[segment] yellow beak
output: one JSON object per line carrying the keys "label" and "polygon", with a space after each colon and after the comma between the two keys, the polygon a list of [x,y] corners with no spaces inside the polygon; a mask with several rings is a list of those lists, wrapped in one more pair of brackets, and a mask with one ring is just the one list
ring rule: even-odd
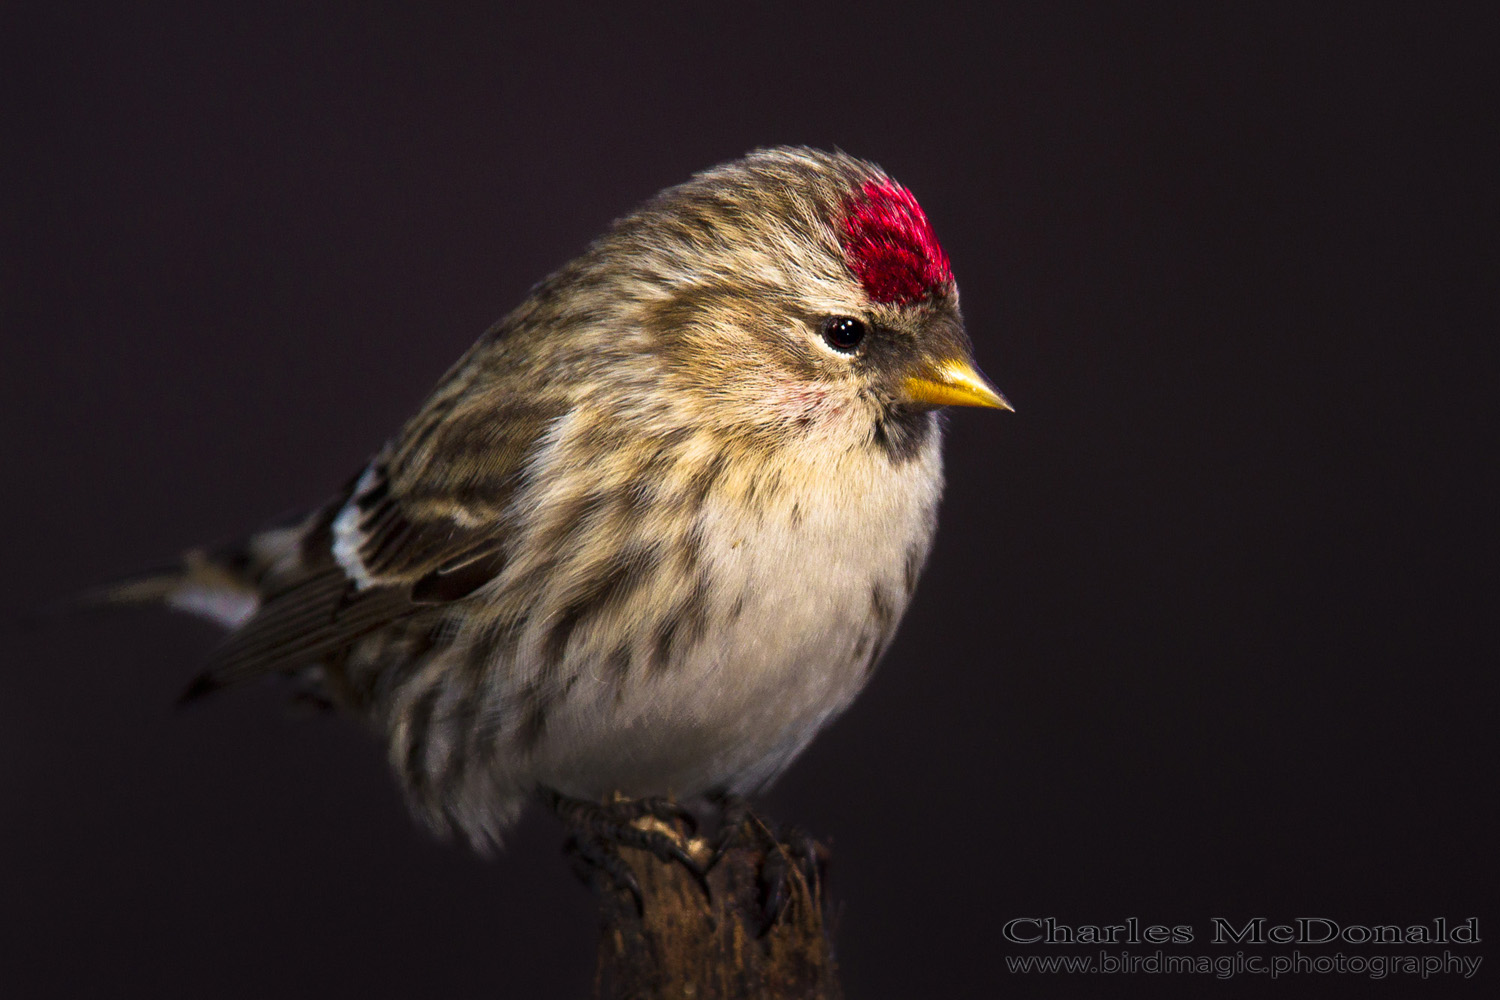
{"label": "yellow beak", "polygon": [[997,408],[1014,412],[1008,401],[968,361],[955,359],[942,362],[918,376],[909,376],[903,385],[908,401],[933,406],[957,405]]}

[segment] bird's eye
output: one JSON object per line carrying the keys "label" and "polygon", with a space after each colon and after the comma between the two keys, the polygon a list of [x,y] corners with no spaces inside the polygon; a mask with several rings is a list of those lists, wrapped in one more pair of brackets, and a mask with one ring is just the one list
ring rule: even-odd
{"label": "bird's eye", "polygon": [[822,326],[822,337],[829,346],[842,353],[851,354],[855,352],[867,334],[867,326],[857,319],[846,317],[829,317]]}

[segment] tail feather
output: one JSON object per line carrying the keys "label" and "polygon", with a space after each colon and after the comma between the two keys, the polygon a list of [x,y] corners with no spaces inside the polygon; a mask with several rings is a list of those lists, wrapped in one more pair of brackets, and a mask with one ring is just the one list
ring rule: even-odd
{"label": "tail feather", "polygon": [[184,572],[182,564],[178,563],[136,572],[109,582],[98,584],[48,605],[47,610],[59,614],[77,610],[99,610],[117,607],[165,604],[174,588],[180,581]]}
{"label": "tail feather", "polygon": [[306,528],[305,520],[292,524],[282,523],[227,544],[190,550],[175,564],[144,571],[89,589],[67,602],[69,607],[84,608],[160,605],[202,617],[235,631],[259,611],[267,587],[276,586],[284,576],[298,572],[299,543]]}
{"label": "tail feather", "polygon": [[253,579],[207,550],[195,549],[186,553],[178,565],[144,572],[81,594],[77,604],[86,607],[102,607],[159,604],[206,618],[227,628],[236,628],[253,615],[260,604],[259,590]]}
{"label": "tail feather", "polygon": [[229,635],[179,701],[192,701],[217,690],[257,676],[278,673],[313,678],[323,675],[327,662],[367,634],[427,606],[412,599],[411,586],[381,585],[360,589],[330,548],[330,526],[347,499],[347,492],[304,519],[262,530],[229,545],[189,550],[176,565],[131,576],[83,594],[72,605],[100,607],[157,604],[205,617],[229,630]]}

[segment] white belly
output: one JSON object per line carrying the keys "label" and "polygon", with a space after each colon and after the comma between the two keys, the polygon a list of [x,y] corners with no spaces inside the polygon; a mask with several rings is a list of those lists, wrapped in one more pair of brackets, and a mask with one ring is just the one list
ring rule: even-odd
{"label": "white belly", "polygon": [[709,501],[699,518],[714,598],[706,633],[667,669],[622,686],[614,684],[589,662],[579,662],[579,680],[549,723],[546,736],[530,760],[531,779],[569,794],[596,798],[617,791],[632,796],[663,794],[687,796],[714,790],[749,793],[773,779],[831,719],[844,710],[865,683],[908,603],[910,587],[930,545],[941,482],[939,437],[935,432],[921,455],[895,470],[881,454],[852,453],[836,478],[841,490],[794,476],[780,503],[753,517],[742,504]]}

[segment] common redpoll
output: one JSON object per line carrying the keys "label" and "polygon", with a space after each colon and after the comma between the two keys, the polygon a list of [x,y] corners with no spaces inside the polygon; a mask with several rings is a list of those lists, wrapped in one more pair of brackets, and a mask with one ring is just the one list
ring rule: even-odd
{"label": "common redpoll", "polygon": [[265,674],[299,674],[337,706],[365,718],[388,743],[390,760],[416,811],[439,830],[457,829],[478,846],[497,841],[539,789],[578,799],[751,794],[775,778],[861,690],[896,629],[929,552],[942,485],[938,406],[1009,407],[973,366],[948,260],[914,197],[869,162],[803,148],[775,148],[717,167],[657,195],[541,284],[451,369],[421,410],[339,495],[297,524],[264,529],[231,546],[190,551],[176,570],[127,582],[109,592],[113,600],[157,600],[219,621],[232,630],[189,696]]}

